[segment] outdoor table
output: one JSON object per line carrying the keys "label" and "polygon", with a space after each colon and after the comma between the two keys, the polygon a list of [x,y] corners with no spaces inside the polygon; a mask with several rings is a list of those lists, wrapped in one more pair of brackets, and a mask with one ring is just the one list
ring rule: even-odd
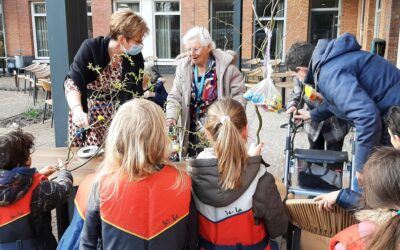
{"label": "outdoor table", "polygon": [[[102,156],[95,157],[89,161],[83,166],[73,171],[73,169],[79,166],[87,161],[87,159],[82,159],[77,157],[76,153],[79,148],[73,148],[72,150],[75,154],[74,156],[68,165],[68,170],[72,170],[71,174],[72,174],[74,179],[73,183],[74,187],[70,197],[67,203],[59,206],[56,209],[57,226],[58,238],[60,239],[63,234],[68,226],[70,222],[70,218],[72,219],[74,203],[74,199],[77,189],[80,184],[88,174],[95,173],[96,169],[100,164],[103,159]],[[40,169],[47,165],[56,165],[58,159],[65,160],[68,151],[68,147],[62,147],[60,148],[40,148],[35,151],[32,156],[32,165],[39,169]],[[57,176],[57,172],[48,178],[51,179]]]}

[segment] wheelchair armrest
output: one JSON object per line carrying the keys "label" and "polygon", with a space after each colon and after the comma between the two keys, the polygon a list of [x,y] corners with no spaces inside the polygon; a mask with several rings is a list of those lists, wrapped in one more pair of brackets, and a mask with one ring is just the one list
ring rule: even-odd
{"label": "wheelchair armrest", "polygon": [[348,153],[346,152],[341,151],[321,150],[315,150],[309,149],[311,150],[303,149],[294,149],[294,157],[300,160],[303,160],[308,162],[317,163],[325,163],[330,164],[339,163],[343,163],[348,161]]}

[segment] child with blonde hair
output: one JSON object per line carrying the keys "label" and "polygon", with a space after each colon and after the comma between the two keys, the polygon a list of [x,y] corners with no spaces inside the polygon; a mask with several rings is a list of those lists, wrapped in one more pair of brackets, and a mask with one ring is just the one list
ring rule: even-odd
{"label": "child with blonde hair", "polygon": [[400,250],[400,150],[392,148],[386,147],[378,150],[372,154],[366,163],[363,170],[363,180],[362,182],[364,191],[363,196],[366,205],[366,209],[357,212],[356,216],[360,223],[352,226],[340,232],[331,239],[330,248],[332,250],[356,249],[360,250],[364,249],[373,250],[387,249],[394,250]]}
{"label": "child with blonde hair", "polygon": [[254,148],[248,153],[246,148],[247,130],[247,120],[245,110],[239,102],[229,98],[219,100],[210,106],[207,113],[205,127],[205,132],[211,143],[213,148],[207,148],[199,154],[198,158],[192,162],[193,195],[198,213],[199,227],[199,248],[204,249],[218,249],[218,247],[230,247],[234,249],[251,249],[277,249],[270,239],[277,237],[286,233],[288,222],[288,218],[273,177],[261,163],[261,144]]}
{"label": "child with blonde hair", "polygon": [[80,249],[94,249],[99,245],[105,249],[193,249],[195,230],[191,226],[196,217],[192,218],[191,205],[191,181],[189,176],[168,162],[169,150],[169,139],[166,132],[166,124],[164,114],[160,107],[153,102],[141,99],[135,99],[126,103],[120,107],[110,126],[105,145],[105,157],[93,186],[86,212],[86,218],[84,223],[80,245]]}

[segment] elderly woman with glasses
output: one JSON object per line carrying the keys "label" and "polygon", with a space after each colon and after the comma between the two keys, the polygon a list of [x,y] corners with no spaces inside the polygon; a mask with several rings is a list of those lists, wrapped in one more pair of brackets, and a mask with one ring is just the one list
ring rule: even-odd
{"label": "elderly woman with glasses", "polygon": [[243,97],[245,90],[244,79],[241,73],[234,64],[235,59],[235,55],[215,48],[215,44],[212,40],[208,31],[202,27],[194,27],[187,32],[183,38],[183,43],[186,49],[184,56],[178,59],[175,77],[172,88],[168,96],[166,109],[167,117],[167,123],[170,125],[177,125],[178,118],[180,118],[181,125],[185,130],[191,132],[185,134],[183,142],[183,155],[194,156],[202,150],[197,132],[202,130],[207,109],[214,101],[223,97],[230,97],[245,105],[245,101]]}

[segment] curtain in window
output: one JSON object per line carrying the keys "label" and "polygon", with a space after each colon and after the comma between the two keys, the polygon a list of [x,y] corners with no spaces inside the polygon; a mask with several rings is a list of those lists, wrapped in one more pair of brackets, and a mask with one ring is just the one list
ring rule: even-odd
{"label": "curtain in window", "polygon": [[180,15],[156,15],[156,49],[157,57],[167,59],[172,59],[179,55],[180,51]]}
{"label": "curtain in window", "polygon": [[49,57],[48,44],[47,24],[47,18],[44,16],[38,16],[36,17],[35,18],[36,36],[37,48],[37,56],[40,57]]}
{"label": "curtain in window", "polygon": [[156,16],[156,34],[157,40],[156,44],[157,50],[157,56],[160,58],[170,58],[171,56],[171,23],[170,16],[158,15],[160,16]]}

